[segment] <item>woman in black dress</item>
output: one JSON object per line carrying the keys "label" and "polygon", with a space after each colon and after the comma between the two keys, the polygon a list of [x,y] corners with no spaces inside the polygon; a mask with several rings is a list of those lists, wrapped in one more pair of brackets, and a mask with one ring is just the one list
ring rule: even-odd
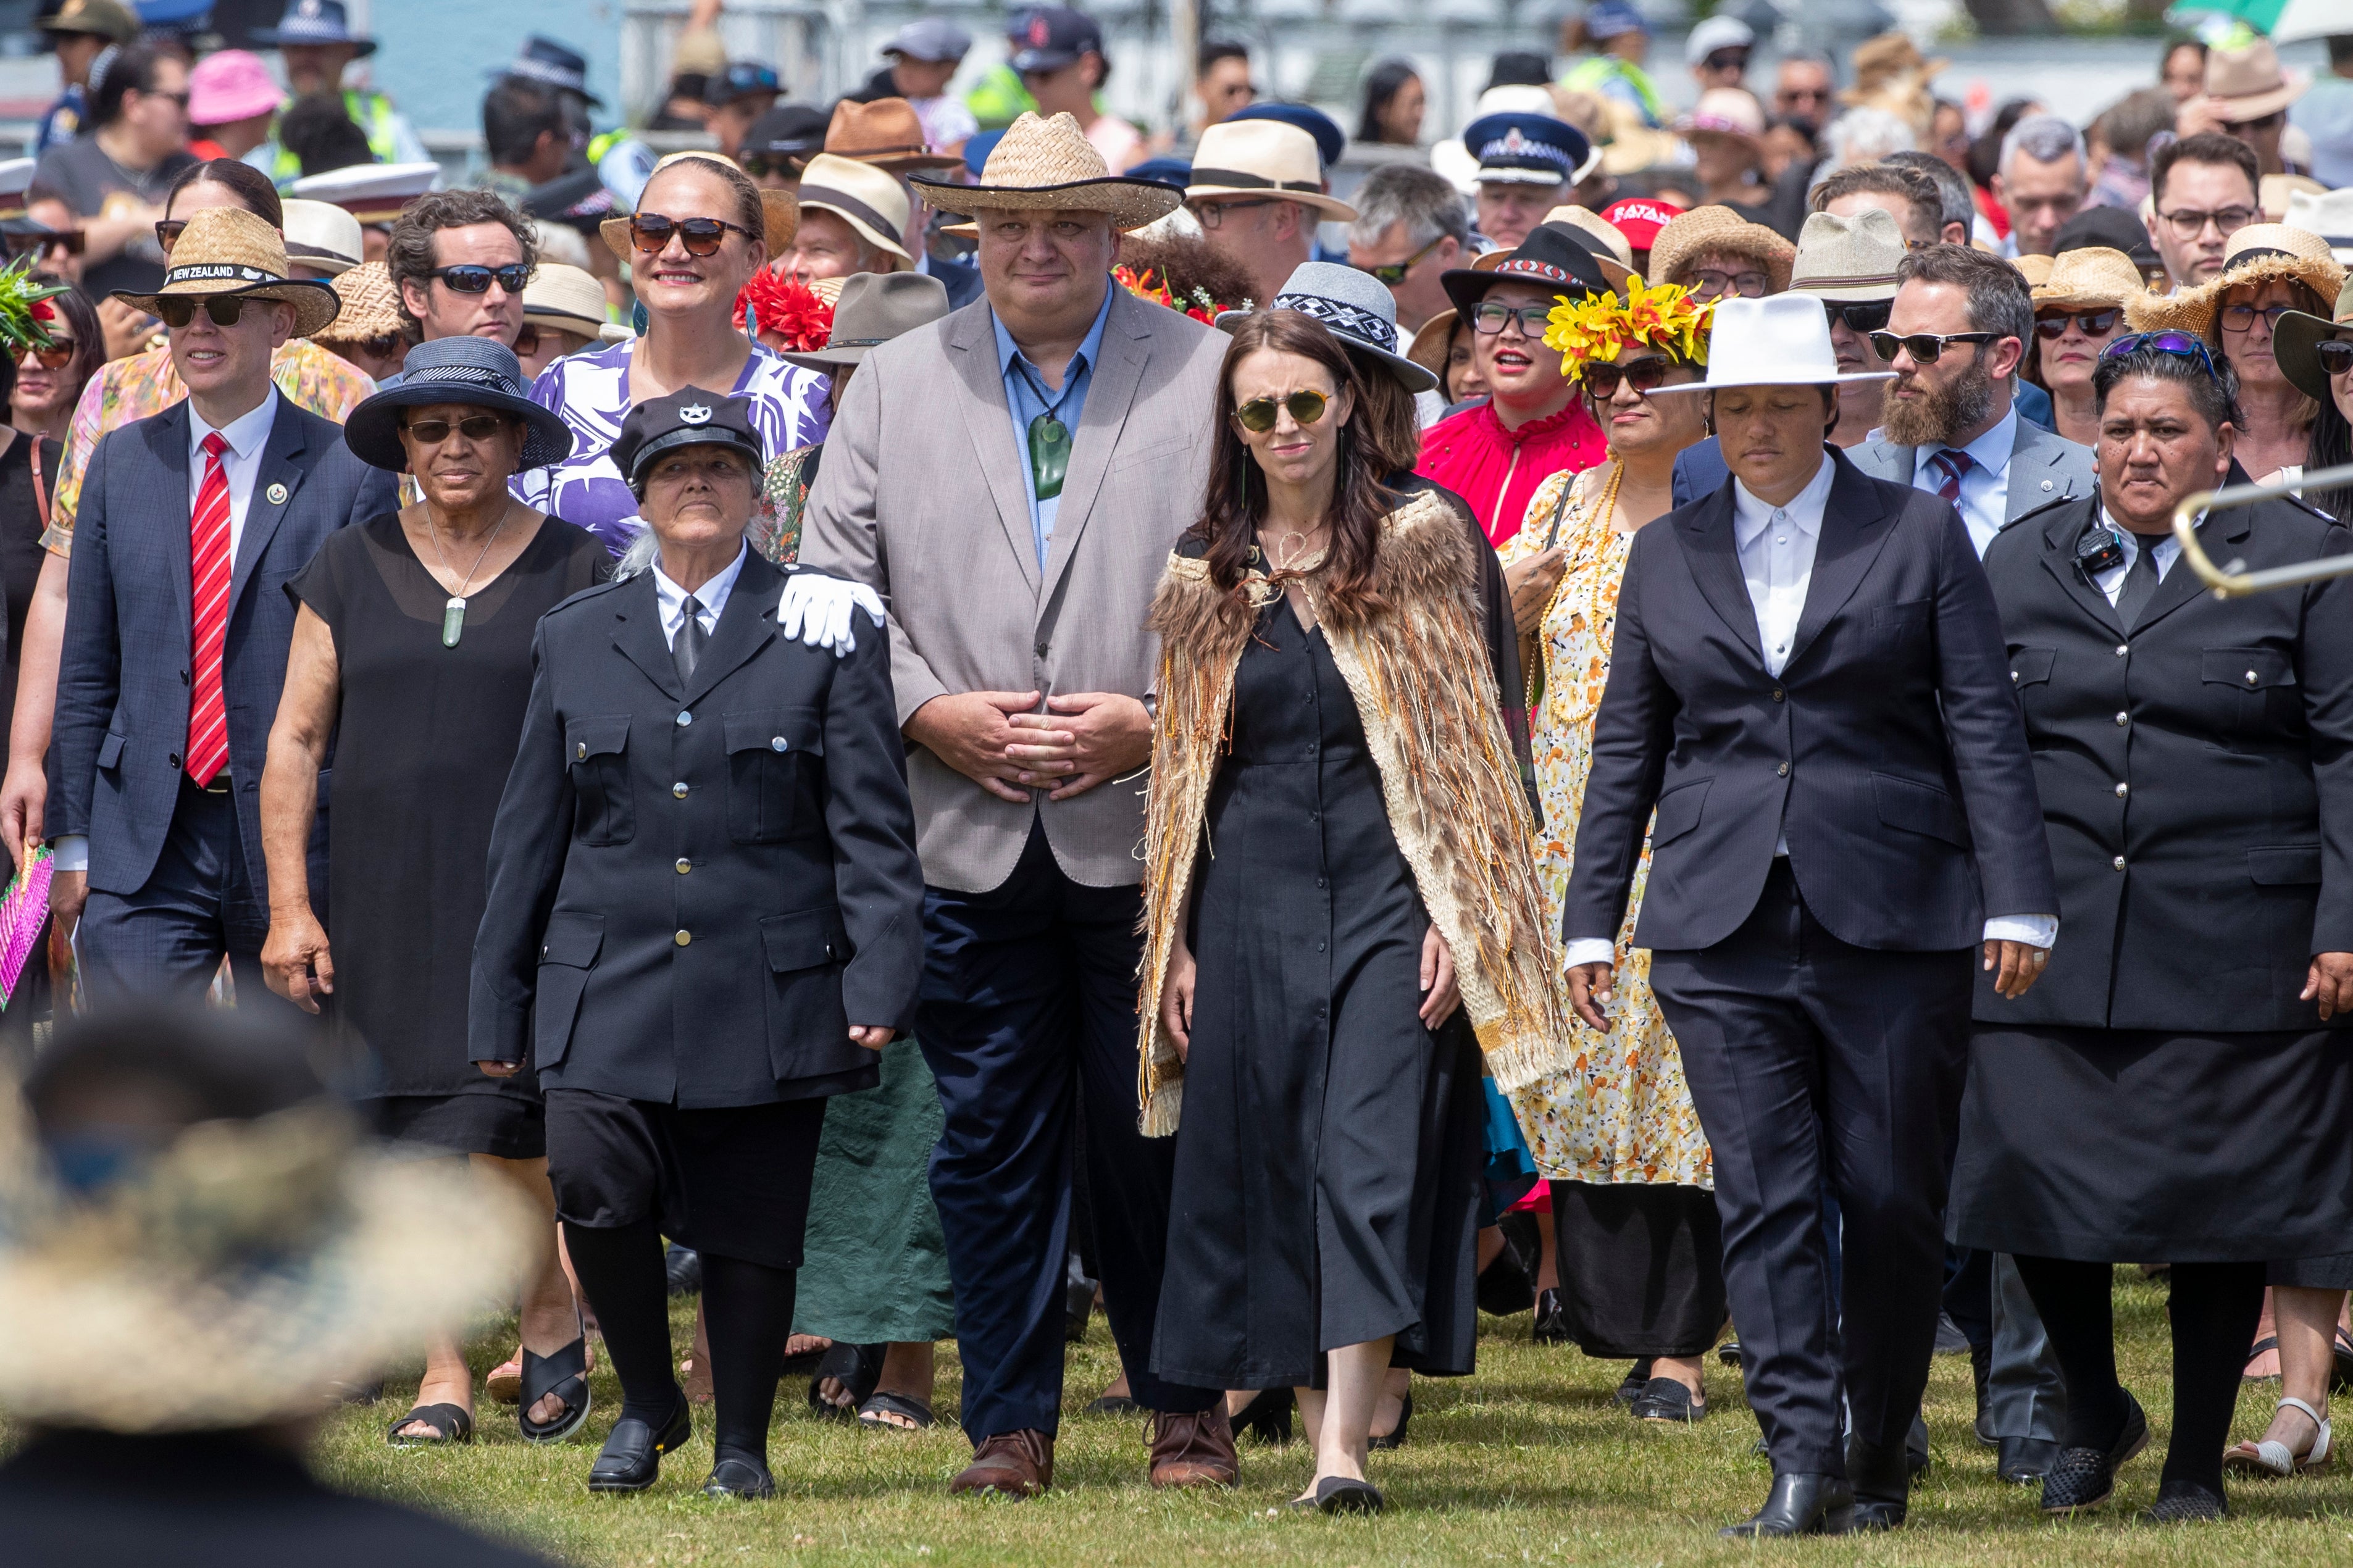
{"label": "woman in black dress", "polygon": [[1295,1386],[1316,1453],[1316,1479],[1294,1506],[1371,1512],[1382,1502],[1363,1474],[1376,1402],[1388,1366],[1448,1376],[1472,1370],[1482,1135],[1482,1058],[1509,1086],[1552,1067],[1568,1034],[1551,976],[1557,961],[1532,861],[1530,811],[1506,715],[1521,709],[1500,566],[1460,500],[1407,471],[1417,449],[1411,397],[1430,376],[1372,339],[1391,306],[1386,289],[1347,268],[1309,265],[1238,329],[1220,379],[1220,433],[1204,514],[1173,556],[1153,611],[1164,648],[1146,852],[1147,955],[1142,1007],[1145,1131],[1176,1135],[1174,1205],[1153,1367],[1175,1382],[1234,1389]]}
{"label": "woman in black dress", "polygon": [[[532,637],[541,615],[607,574],[610,558],[591,534],[512,500],[508,479],[569,450],[561,420],[530,401],[512,351],[485,338],[452,338],[418,346],[401,385],[361,403],[345,428],[347,444],[370,464],[416,474],[422,501],[333,536],[287,589],[301,605],[261,791],[262,832],[271,886],[271,928],[262,955],[271,986],[326,1020],[359,1082],[355,1095],[383,1137],[469,1157],[484,1174],[512,1184],[547,1213],[546,1247],[522,1295],[522,1430],[535,1441],[569,1436],[587,1413],[586,1347],[569,1286],[556,1260],[543,1110],[530,1069],[499,1079],[477,1070],[467,1053],[469,985],[493,818],[513,760],[532,680]],[[455,1341],[434,1345],[415,1408],[389,1429],[394,1443],[465,1440],[471,1434],[472,1378]],[[338,776],[330,837],[328,934],[309,902],[303,853],[317,802],[307,781],[332,761]]]}

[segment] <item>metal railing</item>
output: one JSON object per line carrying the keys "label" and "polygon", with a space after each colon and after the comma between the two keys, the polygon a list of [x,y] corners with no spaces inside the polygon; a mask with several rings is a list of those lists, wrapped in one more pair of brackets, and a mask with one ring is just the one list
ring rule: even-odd
{"label": "metal railing", "polygon": [[2217,598],[2239,597],[2353,574],[2353,554],[2327,557],[2289,565],[2249,572],[2238,559],[2218,568],[2208,555],[2195,534],[2198,523],[2215,510],[2229,510],[2283,495],[2300,494],[2306,488],[2327,489],[2353,482],[2353,464],[2306,472],[2293,481],[2231,486],[2189,495],[2175,510],[2171,527],[2185,561]]}

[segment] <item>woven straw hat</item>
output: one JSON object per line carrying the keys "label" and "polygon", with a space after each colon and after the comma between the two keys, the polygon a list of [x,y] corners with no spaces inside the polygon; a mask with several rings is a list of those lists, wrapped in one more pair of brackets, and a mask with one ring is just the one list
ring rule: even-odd
{"label": "woven straw hat", "polygon": [[1460,319],[1458,310],[1449,308],[1432,316],[1416,331],[1407,351],[1406,357],[1431,373],[1443,389],[1453,331]]}
{"label": "woven straw hat", "polygon": [[1898,287],[1897,270],[1906,253],[1905,243],[1894,216],[1883,209],[1868,208],[1848,218],[1822,211],[1810,215],[1803,225],[1788,288],[1791,291],[1840,301],[1893,300]]}
{"label": "woven straw hat", "polygon": [[385,263],[375,260],[350,268],[334,279],[332,284],[343,306],[332,325],[312,335],[315,341],[323,344],[357,344],[404,331],[405,323],[398,307],[397,292],[390,279]]}
{"label": "woven straw hat", "polygon": [[2031,289],[2041,287],[2050,277],[2053,268],[2053,257],[2047,255],[2030,253],[2010,258],[2013,267],[2026,280]]}
{"label": "woven straw hat", "polygon": [[1357,215],[1354,206],[1323,193],[1320,155],[1312,134],[1297,126],[1271,119],[1223,121],[1204,129],[1196,150],[1184,199],[1276,196],[1309,207],[1326,219],[1353,222]]}
{"label": "woven straw hat", "polygon": [[2106,247],[2084,247],[2047,258],[2048,279],[2031,288],[2032,301],[2038,310],[2047,307],[2091,308],[2126,306],[2148,293],[2139,269],[2126,254]]}
{"label": "woven straw hat", "polygon": [[845,100],[836,105],[825,136],[823,152],[899,174],[958,167],[964,160],[957,154],[935,153],[929,148],[918,113],[906,99],[892,97],[863,103]]}
{"label": "woven straw hat", "polygon": [[282,236],[259,216],[237,208],[213,208],[193,214],[176,243],[160,291],[145,293],[117,289],[112,296],[151,314],[161,314],[157,301],[165,298],[239,295],[285,302],[296,308],[294,336],[309,338],[329,325],[340,312],[340,300],[328,281],[293,279]]}
{"label": "woven straw hat", "polygon": [[[760,194],[765,230],[764,239],[767,256],[772,261],[790,247],[798,222],[798,203],[793,193],[763,189]],[[638,254],[630,241],[627,216],[605,219],[598,229],[609,250],[624,262],[634,262]],[[714,152],[693,150],[666,155],[655,163],[654,174],[686,159],[700,159],[740,174],[735,165]]]}
{"label": "woven straw hat", "polygon": [[1167,214],[1183,201],[1180,193],[1162,184],[1112,175],[1105,162],[1068,112],[1047,119],[1025,110],[989,153],[978,184],[964,185],[918,175],[910,178],[929,204],[939,210],[970,217],[983,211],[1033,209],[1100,211],[1108,214],[1121,231],[1140,227]]}
{"label": "woven straw hat", "polygon": [[901,240],[910,219],[912,203],[905,186],[899,178],[878,165],[828,153],[814,156],[805,168],[797,195],[801,209],[818,208],[842,219],[866,242],[912,264],[913,260]]}
{"label": "woven straw hat", "polygon": [[1797,248],[1775,230],[1744,219],[1727,206],[1704,205],[1682,214],[1661,229],[1651,253],[1651,281],[1683,282],[1679,274],[1698,256],[1711,252],[1734,255],[1757,261],[1770,277],[1770,291],[1777,294],[1789,288]]}
{"label": "woven straw hat", "polygon": [[2346,282],[2346,268],[2336,260],[2327,241],[2316,234],[2284,225],[2252,224],[2232,235],[2221,274],[2208,283],[2165,297],[2143,293],[2126,301],[2127,320],[2135,331],[2179,331],[2216,342],[2216,320],[2225,292],[2233,286],[2286,279],[2304,283],[2318,299],[2334,300]]}

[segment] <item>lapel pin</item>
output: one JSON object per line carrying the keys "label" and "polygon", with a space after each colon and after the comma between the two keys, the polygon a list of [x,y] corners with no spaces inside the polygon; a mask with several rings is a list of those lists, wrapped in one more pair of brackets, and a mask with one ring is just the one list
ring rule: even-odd
{"label": "lapel pin", "polygon": [[289,493],[287,487],[281,481],[269,485],[265,494],[269,504],[281,505],[287,500]]}

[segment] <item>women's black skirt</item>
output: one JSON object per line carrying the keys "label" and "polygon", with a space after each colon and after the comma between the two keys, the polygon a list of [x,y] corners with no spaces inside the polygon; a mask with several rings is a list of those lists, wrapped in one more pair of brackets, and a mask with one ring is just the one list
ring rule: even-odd
{"label": "women's black skirt", "polygon": [[459,1093],[441,1095],[385,1095],[361,1100],[355,1103],[378,1136],[391,1142],[433,1148],[454,1153],[477,1153],[517,1160],[540,1158],[547,1152],[544,1108],[537,1099],[505,1093]]}
{"label": "women's black skirt", "polygon": [[1562,1304],[1569,1338],[1590,1356],[1612,1359],[1701,1356],[1719,1340],[1729,1313],[1722,1266],[1722,1233],[1714,1194],[1706,1189],[1684,1185],[1556,1181],[1550,1185]]}

